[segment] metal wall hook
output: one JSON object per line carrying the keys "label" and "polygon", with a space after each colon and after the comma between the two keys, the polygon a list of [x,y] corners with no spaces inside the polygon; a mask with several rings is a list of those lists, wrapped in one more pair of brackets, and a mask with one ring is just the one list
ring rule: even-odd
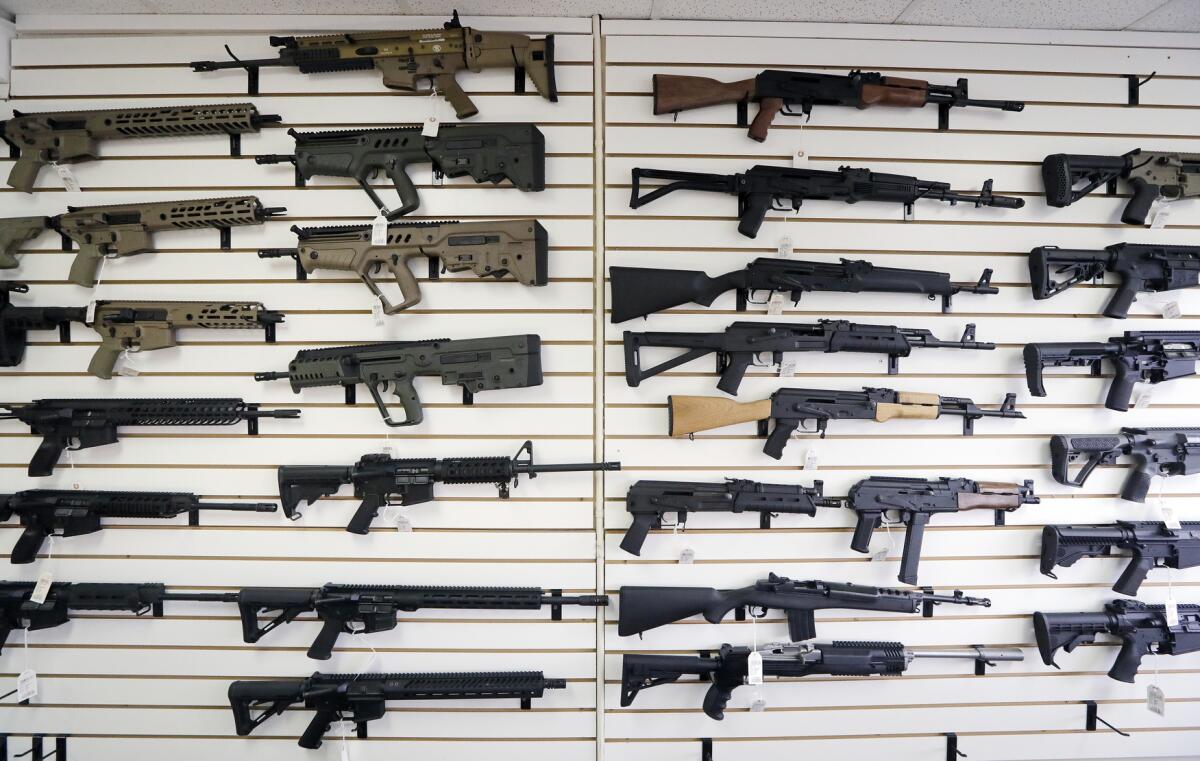
{"label": "metal wall hook", "polygon": [[958,750],[958,737],[956,733],[950,732],[944,734],[946,741],[946,761],[957,761],[958,758],[964,758],[968,755]]}
{"label": "metal wall hook", "polygon": [[1130,737],[1131,735],[1117,728],[1102,718],[1098,716],[1098,709],[1097,702],[1093,700],[1084,701],[1086,708],[1085,730],[1090,731],[1097,731],[1097,721],[1123,737]]}
{"label": "metal wall hook", "polygon": [[[31,755],[31,761],[44,761],[53,757],[58,761],[67,761],[67,735],[55,737],[55,749],[48,754],[44,752],[45,735],[37,734],[31,736],[31,746],[29,750],[15,755],[13,759],[19,759]],[[0,761],[8,761],[7,745],[9,735],[0,735]]]}
{"label": "metal wall hook", "polygon": [[1156,76],[1157,72],[1155,71],[1142,80],[1139,75],[1134,74],[1122,75],[1127,81],[1128,85],[1128,98],[1127,105],[1133,106],[1140,105],[1140,88],[1151,80]]}
{"label": "metal wall hook", "polygon": [[701,761],[712,761],[713,757],[713,742],[712,738],[700,738],[701,748]]}

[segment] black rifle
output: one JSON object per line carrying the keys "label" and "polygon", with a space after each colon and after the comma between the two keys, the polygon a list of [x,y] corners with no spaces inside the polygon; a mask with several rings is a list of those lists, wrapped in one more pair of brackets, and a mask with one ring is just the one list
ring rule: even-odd
{"label": "black rifle", "polygon": [[968,597],[959,590],[950,595],[934,594],[931,589],[906,590],[813,580],[797,581],[773,574],[746,588],[726,590],[698,587],[625,586],[620,591],[618,634],[629,636],[701,614],[710,623],[718,623],[731,611],[737,611],[737,620],[743,620],[748,610],[752,617],[760,618],[773,608],[786,613],[790,641],[797,642],[816,637],[814,611],[832,608],[912,613],[919,611],[926,617],[932,616],[933,606],[943,603],[990,607],[991,599]]}
{"label": "black rifle", "polygon": [[[265,372],[254,375],[256,381],[289,380],[294,393],[308,389],[343,385],[347,406],[356,403],[356,385],[365,384],[386,425],[396,427],[420,424],[423,419],[423,409],[414,385],[416,376],[438,376],[444,385],[461,385],[464,404],[471,405],[475,393],[487,390],[535,387],[543,383],[539,335],[528,334],[474,339],[438,339],[419,341],[400,341],[299,351],[286,372]],[[394,420],[382,396],[389,384],[404,410],[405,419]]]}
{"label": "black rifle", "polygon": [[1088,367],[1093,376],[1100,376],[1103,360],[1109,360],[1113,364],[1114,378],[1106,399],[1105,408],[1127,412],[1135,383],[1140,381],[1151,385],[1196,374],[1196,362],[1200,357],[1200,331],[1126,331],[1122,336],[1110,337],[1106,343],[1031,343],[1026,345],[1023,353],[1028,387],[1032,395],[1042,397],[1047,396],[1043,383],[1043,367]]}
{"label": "black rifle", "polygon": [[[915,658],[960,659],[973,660],[977,663],[976,674],[982,673],[980,668],[998,661],[1023,661],[1024,655],[1019,649],[976,646],[965,649],[911,650],[896,642],[835,642],[829,643],[784,643],[772,644],[758,650],[764,676],[800,677],[818,674],[842,676],[900,675]],[[641,690],[664,684],[677,682],[683,675],[698,675],[702,683],[710,683],[702,704],[704,713],[712,719],[721,720],[734,689],[748,683],[750,648],[723,644],[714,656],[702,650],[698,656],[627,654],[623,657],[621,703],[623,707],[630,706]]]}
{"label": "black rifle", "polygon": [[201,502],[199,497],[189,493],[54,490],[29,490],[10,494],[0,494],[0,523],[17,516],[24,529],[12,549],[10,559],[13,564],[32,563],[47,536],[71,537],[95,533],[103,529],[102,518],[124,518],[167,519],[188,513],[189,525],[199,525],[199,510],[213,510],[258,512],[275,512],[278,508],[274,503],[239,503]]}
{"label": "black rifle", "polygon": [[906,526],[903,552],[898,575],[900,581],[916,585],[924,531],[931,518],[937,514],[977,509],[994,510],[995,525],[1004,525],[1006,512],[1010,512],[1025,504],[1038,504],[1041,500],[1033,494],[1033,481],[1027,480],[1021,484],[982,482],[960,478],[942,478],[930,481],[923,479],[892,477],[873,477],[858,482],[851,489],[844,505],[857,513],[857,522],[851,544],[853,550],[867,554],[874,529],[883,525],[885,514],[894,510],[902,524]]}
{"label": "black rifle", "polygon": [[1186,569],[1200,565],[1200,522],[1183,522],[1178,530],[1168,528],[1164,522],[1146,521],[1117,521],[1111,524],[1089,525],[1048,525],[1043,527],[1040,569],[1044,575],[1057,579],[1052,569],[1060,566],[1069,567],[1081,558],[1112,556],[1115,550],[1129,551],[1132,556],[1130,562],[1112,588],[1117,593],[1134,596],[1152,568]]}
{"label": "black rifle", "polygon": [[[609,603],[606,595],[564,596],[561,590],[545,590],[538,588],[405,586],[327,584],[318,588],[282,588],[278,587],[246,588],[237,594],[244,640],[253,643],[278,626],[292,622],[304,613],[314,613],[323,626],[307,652],[309,658],[327,661],[340,634],[365,634],[393,630],[397,625],[397,613],[428,609],[495,610],[534,610],[550,605],[553,620],[561,620],[563,605],[604,607]],[[259,615],[265,613],[272,617],[267,623],[259,625]]]}
{"label": "black rifle", "polygon": [[618,323],[691,303],[710,306],[716,298],[730,290],[736,290],[736,310],[743,313],[752,302],[751,295],[758,291],[789,293],[792,303],[797,305],[805,292],[874,293],[880,292],[924,294],[931,300],[940,296],[943,313],[950,310],[952,296],[958,293],[997,294],[999,289],[990,285],[992,269],[985,269],[976,284],[952,283],[948,273],[876,266],[865,260],[842,259],[837,263],[765,258],[758,258],[744,268],[714,278],[701,271],[631,267],[610,267],[612,323]]}
{"label": "black rifle", "polygon": [[811,116],[812,106],[847,106],[863,109],[875,106],[920,108],[930,103],[937,104],[939,113],[939,130],[949,129],[949,108],[970,106],[1022,112],[1025,104],[1017,101],[977,100],[968,98],[968,80],[960,77],[955,85],[935,85],[923,80],[894,77],[855,69],[844,75],[766,69],[752,79],[726,83],[703,77],[657,74],[653,76],[654,113],[658,115],[729,103],[737,104],[737,126],[747,126],[747,103],[752,102],[759,104],[759,110],[749,128],[748,137],[763,142],[776,114]]}
{"label": "black rifle", "polygon": [[[738,196],[739,233],[750,238],[756,237],[768,211],[797,212],[805,200],[829,200],[850,203],[869,201],[900,203],[904,205],[906,216],[911,216],[913,206],[918,199],[940,200],[954,205],[960,202],[972,204],[976,207],[987,206],[1016,209],[1024,206],[1024,199],[993,195],[991,179],[987,180],[978,194],[952,192],[949,183],[921,180],[914,177],[873,172],[865,168],[840,167],[836,172],[764,165],[757,165],[742,173],[726,175],[637,168],[632,169],[631,208],[639,208],[676,190],[696,190],[729,194]],[[643,178],[671,182],[640,196],[640,183]]]}
{"label": "black rifle", "polygon": [[4,280],[0,285],[0,366],[7,367],[17,366],[22,362],[26,349],[28,331],[58,330],[60,343],[69,343],[71,339],[71,322],[84,323],[86,316],[86,308],[13,306],[10,299],[10,293],[26,293],[29,289],[26,284]]}
{"label": "black rifle", "polygon": [[[1032,250],[1029,259],[1030,280],[1034,299],[1047,299],[1079,283],[1101,280],[1106,271],[1120,276],[1121,284],[1104,309],[1104,316],[1125,319],[1139,292],[1155,293],[1200,286],[1200,246],[1119,243],[1100,250],[1063,249],[1051,246],[1042,246]],[[1055,279],[1055,275],[1067,275],[1060,281]]]}
{"label": "black rifle", "polygon": [[0,582],[0,650],[13,630],[35,631],[64,625],[70,620],[72,612],[81,610],[126,611],[140,616],[148,612],[155,617],[163,616],[163,601],[235,602],[237,593],[184,593],[166,592],[164,584],[148,583],[86,583],[52,582],[44,602],[38,604],[30,599],[37,582]]}
{"label": "black rifle", "polygon": [[[323,737],[334,721],[350,721],[355,724],[358,738],[367,738],[367,722],[384,717],[388,700],[519,699],[522,709],[530,709],[532,698],[541,698],[548,689],[565,689],[567,680],[545,678],[540,671],[522,672],[404,673],[324,674],[319,672],[300,680],[235,681],[231,683],[228,692],[238,736],[246,736],[266,720],[295,706],[314,711],[315,715],[297,743],[303,748],[314,749],[321,747]],[[251,715],[255,709],[262,709],[258,716]]]}
{"label": "black rifle", "polygon": [[[422,136],[420,126],[384,129],[366,129],[300,133],[292,129],[287,131],[296,141],[295,154],[256,156],[257,164],[293,163],[297,187],[315,176],[345,177],[354,180],[375,204],[382,216],[391,219],[410,213],[420,207],[420,195],[406,171],[411,164],[432,163],[436,178],[470,176],[478,183],[488,181],[496,185],[507,178],[519,190],[532,192],[545,190],[545,138],[535,124],[442,124],[436,137]],[[400,209],[390,210],[367,181],[383,172],[393,183],[401,201]]]}
{"label": "black rifle", "polygon": [[[1130,501],[1145,502],[1153,476],[1174,476],[1195,474],[1200,466],[1200,428],[1121,428],[1117,434],[1061,434],[1051,436],[1050,443],[1052,475],[1057,483],[1081,488],[1090,474],[1098,465],[1113,465],[1120,456],[1130,456],[1133,460],[1133,467],[1122,488],[1119,498]],[[1069,464],[1084,458],[1087,460],[1073,479],[1069,474]]]}
{"label": "black rifle", "polygon": [[353,466],[281,466],[278,470],[280,498],[285,513],[291,520],[301,517],[298,507],[302,500],[310,505],[318,499],[334,494],[344,485],[352,484],[355,496],[362,500],[346,529],[351,533],[366,534],[379,509],[386,505],[408,506],[433,501],[434,483],[470,484],[494,483],[502,500],[510,496],[509,481],[514,489],[523,473],[534,479],[539,473],[620,470],[620,462],[534,465],[532,441],[526,441],[514,457],[478,457],[397,459],[381,453],[365,455]]}
{"label": "black rifle", "polygon": [[44,399],[22,404],[1,405],[0,420],[18,420],[30,426],[34,435],[42,437],[42,441],[32,458],[28,470],[28,476],[50,476],[64,449],[74,451],[118,442],[118,427],[130,426],[231,425],[246,421],[249,435],[257,435],[259,418],[299,418],[299,409],[260,410],[258,403],[249,403],[237,398],[181,398],[175,399],[131,398],[127,399]]}
{"label": "black rifle", "polygon": [[1169,655],[1182,655],[1200,650],[1200,604],[1178,604],[1179,626],[1168,626],[1163,605],[1148,605],[1137,600],[1117,599],[1106,603],[1101,613],[1033,613],[1033,621],[1036,640],[1043,662],[1056,668],[1055,655],[1060,648],[1069,653],[1080,645],[1094,642],[1097,634],[1105,633],[1121,638],[1122,646],[1108,676],[1114,680],[1133,683],[1143,657],[1148,654]]}
{"label": "black rifle", "polygon": [[[914,347],[995,350],[995,344],[975,341],[975,325],[968,323],[960,341],[944,341],[934,338],[930,330],[898,328],[894,326],[857,324],[844,320],[823,320],[813,324],[734,322],[724,332],[702,333],[667,332],[624,332],[625,374],[628,386],[636,387],[644,380],[709,354],[716,354],[716,372],[721,376],[716,388],[735,396],[746,372],[760,354],[769,354],[771,363],[778,365],[786,352],[818,352],[831,353],[843,351],[888,355],[888,374],[897,374],[899,357],[908,357]],[[644,347],[661,347],[687,349],[685,353],[648,369],[641,368],[640,351]]]}
{"label": "black rifle", "polygon": [[[781,388],[767,399],[740,403],[726,398],[673,395],[668,397],[669,435],[676,437],[740,423],[758,421],[758,436],[767,438],[762,451],[774,459],[781,459],[783,450],[791,436],[805,421],[813,420],[816,432],[824,438],[829,420],[857,419],[884,422],[895,419],[937,419],[943,414],[963,417],[963,435],[972,435],[974,420],[984,417],[1025,418],[1015,407],[1015,394],[1008,394],[998,410],[979,408],[970,398],[946,397],[928,393],[900,392],[891,389],[864,387],[862,392],[790,388]],[[768,431],[768,423],[773,420],[775,426]]]}
{"label": "black rifle", "polygon": [[[1122,212],[1121,221],[1126,224],[1143,225],[1154,202],[1159,199],[1173,201],[1200,195],[1195,180],[1200,174],[1200,154],[1156,152],[1135,149],[1120,156],[1056,154],[1046,156],[1041,166],[1047,205],[1054,207],[1068,206],[1104,184],[1108,195],[1115,195],[1118,179],[1127,180],[1134,194]],[[1085,183],[1081,189],[1074,188],[1078,183]]]}
{"label": "black rifle", "polygon": [[783,514],[814,515],[818,507],[839,507],[839,500],[823,498],[823,481],[816,480],[812,488],[788,484],[768,484],[742,479],[727,479],[722,483],[704,483],[639,480],[628,489],[625,505],[633,520],[619,546],[629,554],[638,555],[650,530],[663,528],[666,513],[676,513],[675,525],[683,529],[690,513],[706,513],[727,512],[732,513],[755,512],[759,513],[759,528],[769,529],[772,517]]}

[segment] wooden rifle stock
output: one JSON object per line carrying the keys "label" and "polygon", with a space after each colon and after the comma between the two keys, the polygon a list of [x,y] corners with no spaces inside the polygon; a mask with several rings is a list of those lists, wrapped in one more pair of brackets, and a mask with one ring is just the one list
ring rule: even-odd
{"label": "wooden rifle stock", "polygon": [[689,435],[696,432],[770,418],[772,403],[771,399],[742,403],[719,397],[671,395],[668,399],[669,425],[670,435],[674,437]]}
{"label": "wooden rifle stock", "polygon": [[710,78],[687,76],[655,74],[653,78],[654,115],[660,115],[727,103],[736,103],[750,100],[753,95],[755,82],[753,78],[730,83],[724,83]]}

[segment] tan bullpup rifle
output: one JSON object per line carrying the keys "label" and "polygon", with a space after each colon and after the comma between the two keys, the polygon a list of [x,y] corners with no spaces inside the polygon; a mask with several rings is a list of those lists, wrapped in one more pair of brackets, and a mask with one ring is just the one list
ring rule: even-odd
{"label": "tan bullpup rifle", "polygon": [[72,264],[68,278],[73,283],[87,287],[95,286],[101,261],[106,258],[118,258],[154,251],[152,233],[167,230],[214,228],[220,232],[220,247],[226,251],[231,247],[230,228],[236,226],[259,225],[269,218],[287,212],[283,207],[264,207],[256,196],[81,207],[68,206],[68,212],[52,217],[29,217],[0,219],[0,269],[17,267],[16,251],[19,245],[34,238],[44,229],[54,229],[62,235],[64,250],[70,251],[72,242],[78,245],[79,251]]}
{"label": "tan bullpup rifle", "polygon": [[[547,282],[548,237],[545,229],[534,219],[472,222],[442,221],[388,224],[385,244],[373,242],[372,225],[291,228],[298,238],[299,247],[260,249],[259,258],[294,258],[297,280],[305,280],[316,270],[354,272],[380,301],[386,314],[395,314],[419,304],[422,297],[418,282],[409,265],[410,259],[427,258],[429,280],[437,280],[441,272],[472,272],[478,277],[500,278],[509,275],[526,286],[544,286]],[[403,298],[400,304],[393,304],[381,290],[373,275],[385,270],[394,278]]]}
{"label": "tan bullpup rifle", "polygon": [[[239,60],[226,45],[231,61],[198,61],[190,63],[195,72],[208,72],[223,69],[241,68],[247,70],[249,94],[257,94],[260,66],[295,66],[303,73],[379,69],[385,88],[425,94],[436,92],[451,103],[459,120],[476,115],[479,111],[455,79],[459,70],[479,72],[489,68],[514,68],[514,92],[523,94],[526,73],[541,96],[552,102],[558,99],[554,68],[554,34],[537,41],[523,34],[481,31],[462,26],[456,10],[443,28],[376,32],[360,32],[298,37],[269,36],[269,44],[280,49],[276,59]],[[417,83],[430,80],[432,89],[421,89]]]}
{"label": "tan bullpup rifle", "polygon": [[23,113],[15,110],[12,118],[0,122],[0,137],[9,145],[11,158],[17,159],[7,181],[9,186],[25,192],[31,192],[41,168],[48,164],[74,164],[99,159],[99,142],[106,140],[136,138],[218,134],[229,134],[231,156],[240,156],[240,135],[259,132],[263,124],[280,122],[281,116],[259,114],[253,103],[240,104],[149,107],[42,113]]}

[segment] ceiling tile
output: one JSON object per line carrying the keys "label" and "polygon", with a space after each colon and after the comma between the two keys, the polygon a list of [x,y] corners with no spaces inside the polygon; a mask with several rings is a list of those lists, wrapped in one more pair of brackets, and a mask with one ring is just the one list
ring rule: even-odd
{"label": "ceiling tile", "polygon": [[875,23],[890,23],[909,5],[909,0],[807,0],[800,2],[792,0],[656,0],[654,8],[655,18],[769,21]]}
{"label": "ceiling tile", "polygon": [[1163,5],[1165,0],[1027,0],[914,0],[896,23],[917,25],[1057,29],[1121,30]]}
{"label": "ceiling tile", "polygon": [[1127,29],[1138,31],[1184,32],[1200,32],[1200,0],[1173,0],[1130,25]]}

